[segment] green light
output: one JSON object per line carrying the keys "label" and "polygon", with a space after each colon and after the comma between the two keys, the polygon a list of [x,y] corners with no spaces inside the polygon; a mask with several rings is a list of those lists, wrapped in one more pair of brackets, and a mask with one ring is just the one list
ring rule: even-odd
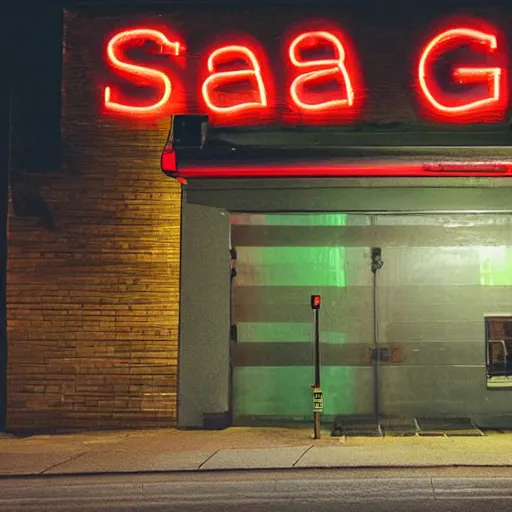
{"label": "green light", "polygon": [[[312,345],[313,335],[311,314],[311,322],[300,321],[294,322],[286,318],[286,308],[282,308],[284,297],[293,302],[286,305],[303,309],[306,319],[311,313],[309,301],[311,294],[324,293],[320,315],[334,315],[328,300],[326,288],[332,290],[328,294],[335,298],[338,289],[347,286],[346,261],[346,250],[344,246],[301,246],[237,246],[239,273],[235,281],[235,297],[239,288],[250,289],[250,304],[238,306],[252,308],[253,314],[261,315],[261,321],[237,322],[238,343],[308,343]],[[234,368],[233,376],[235,416],[269,416],[293,419],[310,419],[312,415],[312,385],[314,381],[314,371],[312,366],[244,366]],[[349,367],[322,366],[322,387],[325,392],[325,415],[335,415],[352,411],[357,397],[353,379],[353,369]],[[307,227],[346,226],[347,214],[295,215],[250,215],[232,219],[241,226],[302,226]],[[320,339],[322,344],[342,344],[346,342],[346,333],[321,328]],[[265,321],[269,305],[275,308],[284,317],[278,322]],[[285,288],[307,288],[303,298]],[[335,315],[343,316],[343,311],[336,311]]]}
{"label": "green light", "polygon": [[347,366],[322,366],[321,370],[322,386],[324,393],[324,414],[333,416],[343,414],[353,414],[355,409],[354,404],[354,400],[356,397],[356,391],[354,385],[354,371],[353,367]]}
{"label": "green light", "polygon": [[[237,324],[239,342],[258,342],[273,343],[292,342],[311,343],[312,337],[312,323],[273,322],[241,322]],[[322,330],[321,335],[321,343],[338,344],[345,343],[345,332],[329,331]]]}
{"label": "green light", "polygon": [[302,419],[309,418],[312,414],[312,396],[311,385],[314,380],[313,367],[238,367],[234,369],[233,384],[236,391],[234,395],[234,409],[238,416],[273,416],[285,418],[295,418]]}
{"label": "green light", "polygon": [[[285,418],[308,419],[312,414],[312,391],[311,386],[314,381],[314,375],[312,367],[265,367],[238,367],[234,369],[233,381],[236,391],[234,398],[234,409],[238,416],[272,416]],[[353,413],[354,405],[353,369],[349,367],[331,366],[322,366],[322,389],[324,393],[324,414],[328,416]]]}
{"label": "green light", "polygon": [[512,247],[499,246],[497,247],[482,247],[478,248],[480,257],[480,284],[483,286],[512,286]]}
{"label": "green light", "polygon": [[245,264],[251,266],[251,272],[245,276],[240,272],[241,279],[244,286],[303,287],[346,287],[345,258],[345,247],[240,247],[238,251],[239,264],[240,268]]}
{"label": "green light", "polygon": [[346,224],[347,214],[314,214],[304,215],[290,214],[288,215],[267,215],[261,216],[262,224],[272,226],[280,225],[281,226],[345,226]]}

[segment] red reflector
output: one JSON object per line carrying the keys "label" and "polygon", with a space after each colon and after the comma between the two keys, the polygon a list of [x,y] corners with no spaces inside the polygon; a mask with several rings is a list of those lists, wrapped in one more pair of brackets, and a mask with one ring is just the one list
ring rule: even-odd
{"label": "red reflector", "polygon": [[176,154],[172,147],[166,147],[163,151],[161,157],[161,167],[162,171],[170,173],[176,173],[177,171],[176,158]]}

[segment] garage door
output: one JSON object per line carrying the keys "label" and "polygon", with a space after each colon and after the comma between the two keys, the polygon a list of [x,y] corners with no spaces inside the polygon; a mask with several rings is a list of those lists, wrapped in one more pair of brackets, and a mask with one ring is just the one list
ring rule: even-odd
{"label": "garage door", "polygon": [[[236,326],[236,339],[232,343],[232,386],[234,422],[240,424],[266,422],[309,421],[312,416],[311,386],[314,382],[312,316],[309,301],[311,294],[322,294],[320,325],[322,386],[325,402],[325,417],[359,414],[414,416],[502,414],[511,409],[512,401],[507,393],[497,393],[487,388],[487,351],[484,320],[486,315],[508,315],[512,310],[512,217],[508,215],[350,215],[341,213],[320,215],[237,215],[232,217],[232,243],[237,249],[237,275],[233,281],[233,321]],[[371,268],[372,248],[380,248],[384,265],[374,274]]]}

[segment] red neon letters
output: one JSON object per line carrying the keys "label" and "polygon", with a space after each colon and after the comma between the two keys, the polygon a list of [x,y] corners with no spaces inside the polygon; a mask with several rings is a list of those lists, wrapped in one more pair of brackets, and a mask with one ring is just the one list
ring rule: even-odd
{"label": "red neon letters", "polygon": [[431,40],[424,50],[419,61],[418,78],[422,94],[427,103],[439,114],[452,118],[496,110],[505,110],[501,96],[501,82],[504,71],[501,67],[459,67],[454,69],[453,76],[460,84],[479,84],[487,86],[487,92],[481,93],[476,97],[469,99],[464,95],[453,95],[444,94],[440,87],[436,84],[431,71],[431,67],[438,57],[442,54],[453,49],[469,43],[478,44],[480,50],[488,55],[495,53],[498,47],[496,36],[469,28],[454,28],[438,35]]}
{"label": "red neon letters", "polygon": [[[292,64],[298,68],[317,68],[301,74],[294,79],[290,87],[290,93],[293,103],[300,109],[307,111],[316,111],[351,106],[354,102],[354,92],[349,74],[345,64],[345,51],[339,39],[330,32],[322,31],[306,32],[293,39],[289,49],[289,57]],[[344,85],[345,93],[343,99],[326,100],[313,103],[307,101],[303,90],[308,83],[321,81],[327,78],[340,78]],[[321,42],[328,42],[335,49],[335,59],[300,60],[299,52],[301,46],[312,45]]]}
{"label": "red neon letters", "polygon": [[[227,114],[239,112],[243,110],[258,108],[266,108],[268,104],[266,88],[262,76],[260,65],[253,51],[245,46],[235,45],[230,45],[219,48],[212,52],[209,57],[207,63],[208,70],[211,74],[204,81],[202,85],[202,96],[208,109],[217,114]],[[221,105],[216,93],[216,89],[222,86],[239,83],[248,79],[255,82],[258,100],[256,101],[245,101],[229,105]],[[242,59],[251,65],[251,69],[244,69],[225,71],[215,71],[217,64],[236,61]]]}
{"label": "red neon letters", "polygon": [[161,91],[159,99],[153,103],[138,106],[120,103],[112,100],[112,90],[110,86],[106,87],[104,93],[104,102],[106,110],[127,114],[140,115],[157,113],[166,107],[171,97],[172,91],[172,82],[166,74],[160,71],[147,67],[129,63],[124,60],[123,50],[128,47],[150,41],[158,45],[162,54],[179,55],[180,51],[180,42],[170,42],[165,35],[158,31],[149,29],[137,29],[120,32],[109,41],[107,48],[107,58],[111,67],[122,74],[130,77],[132,81],[140,85],[148,85]]}
{"label": "red neon letters", "polygon": [[[204,63],[186,75],[197,77],[200,83],[188,84],[182,105],[177,99],[183,91],[180,72],[167,71],[139,58],[137,63],[130,61],[127,52],[147,42],[158,49],[160,54],[180,60],[185,48],[177,41],[172,42],[161,31],[145,28],[121,31],[109,41],[106,50],[107,62],[116,74],[133,85],[149,87],[152,94],[144,100],[131,97],[133,93],[123,93],[121,85],[104,87],[103,98],[105,109],[122,115],[148,117],[176,111],[196,112],[201,111],[211,114],[215,124],[236,124],[251,113],[255,116],[250,122],[282,121],[315,123],[335,119],[340,113],[351,121],[358,121],[362,85],[350,43],[335,35],[337,31],[315,30],[302,32],[294,38],[286,49],[291,74],[288,90],[274,91],[273,77],[267,67],[265,54],[255,51],[259,43],[228,44],[212,51]],[[435,118],[453,123],[478,121],[491,122],[502,120],[508,103],[507,68],[503,60],[505,54],[493,29],[479,30],[465,26],[460,26],[439,32],[429,41],[419,56],[417,68],[417,90],[420,102]],[[438,64],[444,61],[451,65],[451,73],[447,80],[438,72]],[[329,52],[327,57],[311,57],[326,48]],[[480,66],[474,64],[476,59],[482,59],[488,64]],[[278,79],[283,77],[281,70],[274,70]],[[197,93],[201,105],[192,103]],[[284,108],[274,109],[279,102]],[[335,87],[321,89],[326,84]]]}

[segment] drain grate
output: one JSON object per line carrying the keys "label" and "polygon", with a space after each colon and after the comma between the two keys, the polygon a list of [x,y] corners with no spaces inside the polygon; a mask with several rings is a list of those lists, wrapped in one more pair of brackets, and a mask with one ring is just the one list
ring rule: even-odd
{"label": "drain grate", "polygon": [[375,437],[383,437],[383,432],[381,426],[373,416],[346,415],[336,416],[332,432],[332,436],[352,436]]}
{"label": "drain grate", "polygon": [[410,417],[384,417],[378,423],[374,416],[354,415],[340,415],[335,418],[331,436],[351,436],[374,437],[391,436],[400,437],[420,435],[424,437],[433,436],[456,437],[469,437],[485,435],[469,417],[418,418]]}
{"label": "drain grate", "polygon": [[388,418],[383,418],[381,421],[381,426],[385,436],[395,436],[400,437],[417,435],[419,431],[419,426],[414,417],[390,417]]}
{"label": "drain grate", "polygon": [[417,418],[420,436],[445,436],[452,437],[459,436],[463,437],[480,436],[484,436],[484,434],[474,423],[470,417],[461,417],[449,418],[445,418]]}

